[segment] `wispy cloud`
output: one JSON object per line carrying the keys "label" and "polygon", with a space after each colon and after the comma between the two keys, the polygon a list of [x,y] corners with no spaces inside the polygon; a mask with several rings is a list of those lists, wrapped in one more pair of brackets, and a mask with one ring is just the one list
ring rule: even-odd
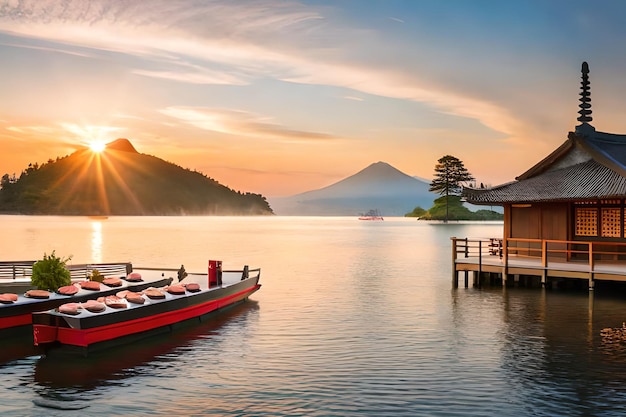
{"label": "wispy cloud", "polygon": [[187,56],[210,61],[254,67],[271,59],[272,51],[279,40],[290,41],[290,35],[303,30],[313,30],[309,22],[322,19],[320,15],[295,2],[249,1],[227,2],[215,0],[192,4],[184,0],[152,0],[149,5],[137,2],[124,2],[68,0],[63,2],[51,0],[26,0],[6,5],[0,10],[0,31],[15,35],[141,56],[150,56],[161,59],[170,58],[173,62],[180,63],[180,58]]}
{"label": "wispy cloud", "polygon": [[47,134],[51,134],[58,133],[59,130],[56,128],[48,126],[6,126],[6,130],[17,133],[28,133]]}
{"label": "wispy cloud", "polygon": [[148,77],[159,78],[174,81],[196,84],[230,85],[243,85],[248,84],[241,79],[224,73],[203,71],[201,72],[194,72],[158,71],[135,69],[132,73]]}
{"label": "wispy cloud", "polygon": [[0,46],[6,46],[10,47],[31,49],[49,52],[58,53],[89,58],[95,57],[94,55],[79,51],[67,49],[68,48],[57,48],[42,46],[34,45],[30,45],[23,43],[18,43],[0,42]]}
{"label": "wispy cloud", "polygon": [[443,112],[454,115],[478,120],[486,126],[496,131],[511,135],[519,132],[522,126],[520,121],[510,113],[507,109],[485,100],[442,88],[434,88],[427,85],[423,86],[401,73],[386,72],[379,69],[362,67],[356,68],[350,65],[339,65],[329,66],[322,64],[310,63],[310,74],[288,78],[293,82],[317,84],[341,85],[370,94],[386,97],[396,98],[428,103],[438,108]]}
{"label": "wispy cloud", "polygon": [[20,135],[31,136],[39,138],[46,137],[50,140],[63,141],[74,144],[79,143],[86,144],[92,141],[110,141],[111,134],[123,131],[125,128],[114,126],[84,125],[80,125],[73,123],[60,122],[52,125],[28,125],[18,126],[14,125],[5,127],[6,130]]}
{"label": "wispy cloud", "polygon": [[332,136],[324,133],[295,130],[273,122],[269,118],[238,110],[189,107],[168,107],[159,112],[201,129],[240,136],[272,138],[284,141],[332,140]]}
{"label": "wispy cloud", "polygon": [[[254,79],[269,78],[292,82],[344,87],[370,94],[426,103],[449,114],[475,119],[492,129],[510,135],[519,130],[520,122],[506,109],[484,98],[459,91],[443,84],[435,85],[419,75],[421,68],[399,68],[395,64],[357,57],[368,55],[363,48],[385,50],[386,44],[368,31],[332,26],[320,10],[292,1],[239,1],[235,2],[212,0],[196,3],[180,0],[153,0],[149,3],[70,0],[64,1],[24,0],[16,3],[6,3],[0,11],[0,31],[18,37],[32,38],[97,50],[111,51],[139,57],[151,62],[149,67],[131,69],[134,74],[196,84],[225,84],[244,85]],[[280,131],[267,125],[268,131]],[[194,66],[181,64],[194,61]],[[389,17],[400,24],[401,19]]]}

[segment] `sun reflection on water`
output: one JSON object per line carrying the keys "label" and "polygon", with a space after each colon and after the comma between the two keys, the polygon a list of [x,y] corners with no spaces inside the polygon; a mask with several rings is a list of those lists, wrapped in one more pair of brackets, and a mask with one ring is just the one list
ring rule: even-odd
{"label": "sun reflection on water", "polygon": [[102,263],[102,223],[98,221],[92,221],[91,224],[92,231],[91,240],[91,256],[92,262],[98,263]]}

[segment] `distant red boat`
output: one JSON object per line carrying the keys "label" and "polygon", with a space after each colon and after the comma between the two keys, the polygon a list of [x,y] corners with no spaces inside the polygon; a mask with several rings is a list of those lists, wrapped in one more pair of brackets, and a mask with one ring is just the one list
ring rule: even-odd
{"label": "distant red boat", "polygon": [[358,220],[373,220],[380,221],[384,220],[384,219],[381,214],[378,210],[371,210],[366,213],[361,215]]}
{"label": "distant red boat", "polygon": [[222,271],[220,261],[210,261],[208,274],[189,274],[179,283],[158,288],[150,288],[139,293],[123,292],[79,305],[69,304],[43,312],[37,312],[32,314],[34,344],[46,351],[55,347],[60,347],[86,354],[91,351],[141,338],[154,333],[167,332],[180,323],[192,320],[201,320],[213,312],[244,301],[262,286],[258,283],[261,269],[250,269],[246,266],[240,271]]}

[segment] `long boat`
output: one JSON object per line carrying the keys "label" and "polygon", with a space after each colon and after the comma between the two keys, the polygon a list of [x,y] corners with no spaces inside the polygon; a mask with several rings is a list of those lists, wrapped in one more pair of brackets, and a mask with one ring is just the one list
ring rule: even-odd
{"label": "long boat", "polygon": [[[133,269],[132,263],[108,263],[106,264],[92,264],[69,268],[72,276],[72,284],[62,288],[60,292],[45,291],[30,289],[22,293],[4,292],[0,294],[0,335],[4,336],[9,332],[17,332],[22,333],[26,328],[31,335],[32,313],[39,311],[45,311],[70,302],[79,303],[95,299],[99,297],[112,295],[122,290],[140,291],[153,286],[169,285],[173,280],[172,271]],[[106,273],[103,283],[86,280],[86,272],[97,269]],[[3,266],[10,265],[6,261]],[[20,265],[25,264],[20,262],[15,265]]]}
{"label": "long boat", "polygon": [[221,270],[221,261],[209,261],[208,274],[187,274],[177,283],[160,287],[152,287],[140,292],[121,291],[112,296],[89,301],[83,304],[70,303],[42,312],[34,312],[32,316],[34,345],[44,352],[51,352],[60,347],[63,351],[85,355],[103,348],[126,343],[157,333],[170,331],[182,323],[192,321],[201,321],[214,312],[247,300],[249,296],[259,289],[260,269],[250,269],[246,266],[241,270]]}

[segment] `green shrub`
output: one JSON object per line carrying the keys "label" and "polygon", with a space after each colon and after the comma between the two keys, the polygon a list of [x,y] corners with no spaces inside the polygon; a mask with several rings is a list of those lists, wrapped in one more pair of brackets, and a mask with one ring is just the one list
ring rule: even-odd
{"label": "green shrub", "polygon": [[96,269],[94,269],[89,277],[89,280],[99,282],[103,282],[104,276]]}
{"label": "green shrub", "polygon": [[428,213],[427,210],[424,209],[418,206],[414,208],[412,212],[408,213],[406,213],[404,217],[414,217],[419,218],[423,216]]}
{"label": "green shrub", "polygon": [[66,267],[66,262],[70,260],[71,258],[62,259],[56,256],[54,250],[49,256],[44,253],[43,259],[34,263],[32,268],[31,283],[40,290],[55,291],[60,287],[72,284],[69,270]]}

